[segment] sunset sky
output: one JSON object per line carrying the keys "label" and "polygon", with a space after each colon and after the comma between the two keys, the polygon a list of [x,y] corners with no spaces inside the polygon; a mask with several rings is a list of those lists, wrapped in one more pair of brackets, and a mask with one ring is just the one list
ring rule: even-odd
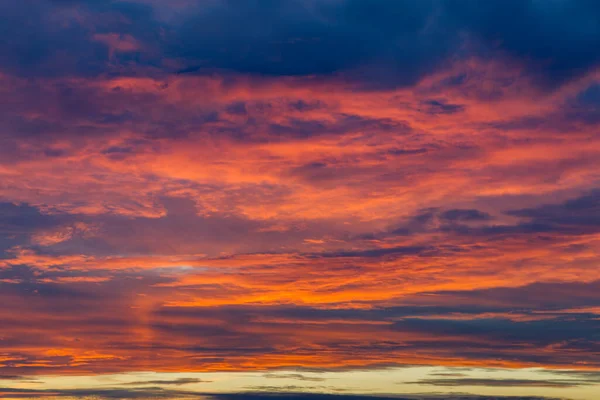
{"label": "sunset sky", "polygon": [[497,398],[598,400],[600,396],[600,0],[0,0],[0,399],[93,399],[322,400],[379,398],[477,400]]}

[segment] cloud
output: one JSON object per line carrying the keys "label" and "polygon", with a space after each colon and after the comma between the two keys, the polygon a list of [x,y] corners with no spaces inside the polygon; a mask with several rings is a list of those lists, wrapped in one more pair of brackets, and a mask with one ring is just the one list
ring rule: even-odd
{"label": "cloud", "polygon": [[[557,86],[591,70],[600,61],[593,50],[598,45],[595,21],[600,11],[593,2],[584,1],[573,4],[558,1],[548,4],[531,1],[489,1],[485,5],[465,4],[457,5],[450,1],[385,1],[367,9],[361,1],[349,0],[332,2],[319,0],[308,2],[293,1],[283,4],[267,1],[255,1],[243,5],[227,1],[216,1],[202,7],[198,2],[183,2],[169,10],[154,2],[128,1],[104,3],[92,2],[41,2],[32,7],[14,5],[2,7],[6,34],[11,37],[0,56],[3,68],[18,74],[95,76],[106,73],[132,74],[136,71],[178,71],[184,74],[228,70],[236,73],[278,76],[329,76],[340,74],[353,81],[372,87],[390,87],[411,85],[462,53],[473,53],[485,56],[505,54],[523,64],[526,71],[544,86]],[[61,43],[60,55],[52,53],[54,43]],[[27,43],[18,42],[26,29],[29,33]],[[224,29],[225,26],[236,26],[236,30]]]}
{"label": "cloud", "polygon": [[549,380],[517,379],[491,379],[469,378],[460,378],[458,379],[425,379],[414,382],[408,382],[411,384],[430,385],[447,387],[462,386],[506,387],[537,387],[560,388],[568,388],[591,384],[590,382],[573,380]]}
{"label": "cloud", "polygon": [[179,391],[170,391],[159,388],[137,389],[44,389],[46,390],[24,389],[0,388],[0,394],[14,398],[30,398],[34,396],[37,398],[50,398],[93,397],[103,399],[144,399],[149,398],[166,399],[170,399],[174,397],[183,398],[199,399],[204,398],[199,393]]}
{"label": "cloud", "polygon": [[[588,52],[591,46],[597,45],[597,27],[593,22],[600,14],[600,9],[594,2],[586,1],[576,4],[560,1],[545,4],[540,2],[511,0],[506,2],[493,1],[475,5],[468,3],[457,5],[448,1],[446,11],[456,19],[457,23],[479,40],[491,47],[501,49],[517,59],[526,60],[526,65],[545,85],[556,86],[597,65],[599,60],[597,56]],[[571,48],[574,52],[568,55],[566,48]]]}
{"label": "cloud", "polygon": [[[597,295],[578,304],[580,311],[567,301],[559,302],[564,308],[558,308],[552,303],[540,303],[522,296],[532,295],[536,288],[504,289],[505,301],[490,291],[488,295],[467,292],[424,294],[421,299],[435,300],[434,305],[412,305],[371,308],[324,308],[274,305],[214,306],[178,306],[160,307],[161,296],[173,294],[170,289],[156,287],[155,281],[143,281],[126,275],[107,282],[69,282],[70,291],[61,288],[64,284],[2,284],[2,300],[13,312],[5,311],[2,316],[6,322],[2,344],[12,350],[3,369],[9,373],[36,374],[93,368],[105,372],[125,372],[133,368],[142,368],[148,361],[148,348],[161,353],[160,363],[167,371],[176,368],[211,371],[214,363],[235,370],[255,369],[310,368],[323,370],[371,368],[375,365],[428,364],[452,365],[459,359],[472,365],[525,366],[549,365],[564,368],[585,360],[589,368],[596,365],[593,355],[596,350],[597,315],[580,307],[597,303]],[[309,381],[321,381],[320,377],[273,372],[268,373],[267,378],[295,379]],[[147,384],[160,385],[198,383],[190,380],[160,381],[155,379]],[[35,328],[24,322],[17,315],[37,320]],[[540,288],[540,293],[554,293],[548,288]],[[115,315],[106,309],[119,309],[119,314]],[[27,304],[19,303],[19,299],[27,298]],[[484,301],[476,301],[478,294]],[[136,381],[141,386],[146,381]]]}
{"label": "cloud", "polygon": [[0,375],[0,380],[22,381],[31,382],[36,381],[36,379],[31,377],[16,375]]}
{"label": "cloud", "polygon": [[550,375],[559,376],[565,376],[574,377],[590,384],[596,383],[600,382],[600,371],[578,370],[549,370],[545,372]]}
{"label": "cloud", "polygon": [[307,376],[302,374],[296,373],[268,373],[263,376],[268,379],[289,379],[305,381],[317,382],[321,382],[327,380],[326,378],[316,377]]}
{"label": "cloud", "polygon": [[447,210],[441,214],[441,218],[451,221],[476,221],[487,220],[491,218],[487,213],[472,209],[454,209],[452,210]]}
{"label": "cloud", "polygon": [[[441,0],[367,2],[354,0],[267,1],[177,0],[64,1],[0,3],[0,103],[0,321],[0,371],[6,376],[105,374],[144,371],[260,371],[266,383],[252,386],[270,391],[273,381],[292,391],[305,384],[324,392],[334,387],[309,374],[279,371],[352,371],[404,365],[474,366],[559,369],[598,368],[599,257],[599,171],[597,18],[599,8],[591,1],[518,1],[458,2]],[[104,396],[171,396],[176,390],[120,387]],[[171,387],[200,382],[187,379],[170,381],[153,379],[142,384]],[[567,378],[558,373],[547,378],[550,384],[566,386],[583,378]],[[518,380],[486,383],[494,387],[532,384]],[[543,386],[549,394],[560,388]]]}
{"label": "cloud", "polygon": [[[148,389],[132,389],[128,390],[114,389],[96,389],[52,390],[0,389],[0,393],[15,398],[26,398],[34,395],[38,398],[49,398],[83,396],[91,396],[103,399],[141,399],[150,397],[161,399],[166,399],[175,397],[180,398],[226,400],[232,400],[242,398],[252,400],[262,400],[282,398],[297,400],[391,400],[435,400],[441,397],[433,396],[412,395],[408,397],[396,396],[389,397],[381,396],[342,395],[332,394],[286,393],[238,393],[232,394],[222,393],[216,394],[196,392],[172,391],[155,388]],[[444,399],[469,400],[488,400],[493,398],[482,396],[453,395],[445,395]],[[521,400],[550,400],[550,398],[534,397],[517,397]],[[503,398],[509,400],[518,398],[505,397]]]}
{"label": "cloud", "polygon": [[[319,394],[271,393],[265,394],[241,393],[239,394],[214,394],[210,396],[216,400],[233,400],[241,398],[252,400],[262,400],[275,399],[283,397],[287,399],[298,400],[371,400],[389,400],[393,399],[398,400],[433,400],[442,398],[452,400],[452,399],[461,400],[491,400],[491,397],[471,395],[451,394],[446,394],[438,396],[434,395],[395,395],[390,397],[373,395],[373,396],[364,395],[362,396],[356,395],[334,394]],[[518,399],[525,400],[541,400],[546,399],[541,397],[527,397],[519,396]],[[503,399],[511,400],[511,397],[503,397]]]}
{"label": "cloud", "polygon": [[212,382],[196,378],[178,378],[180,379],[168,380],[157,380],[137,381],[125,383],[122,385],[131,386],[136,386],[157,385],[159,386],[164,385],[177,385],[175,386],[183,385],[201,383]]}
{"label": "cloud", "polygon": [[547,227],[549,230],[554,228],[563,230],[569,232],[572,228],[576,232],[580,229],[584,231],[590,229],[594,230],[600,220],[600,191],[596,190],[575,199],[571,199],[561,204],[549,205],[542,205],[536,208],[525,209],[509,211],[508,214],[530,219],[529,223],[522,226],[532,226]]}

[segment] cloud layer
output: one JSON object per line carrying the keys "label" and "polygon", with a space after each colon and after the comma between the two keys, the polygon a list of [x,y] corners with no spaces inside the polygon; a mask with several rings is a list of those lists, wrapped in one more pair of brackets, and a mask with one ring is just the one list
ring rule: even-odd
{"label": "cloud layer", "polygon": [[[285,368],[334,371],[408,365],[570,369],[591,372],[600,369],[600,138],[599,5],[592,1],[380,1],[341,0],[277,1],[178,0],[58,1],[42,0],[0,3],[0,335],[0,379],[11,382],[4,395],[23,398],[28,392],[17,385],[19,377],[136,372],[264,371]],[[436,377],[420,382],[430,386],[541,386],[548,391],[579,385],[573,381]],[[173,387],[193,381],[146,381],[173,397]]]}

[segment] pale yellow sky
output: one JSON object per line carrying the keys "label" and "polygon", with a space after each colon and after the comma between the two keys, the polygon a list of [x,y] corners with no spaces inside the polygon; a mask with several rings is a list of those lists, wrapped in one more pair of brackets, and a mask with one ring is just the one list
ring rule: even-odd
{"label": "pale yellow sky", "polygon": [[[329,372],[288,370],[264,372],[160,373],[149,372],[88,376],[41,376],[29,381],[4,381],[5,388],[48,390],[94,389],[99,390],[112,388],[161,387],[167,390],[180,390],[207,393],[231,393],[248,391],[333,393],[344,394],[417,394],[464,393],[494,396],[540,396],[578,400],[597,400],[600,392],[600,381],[586,380],[584,375],[562,371],[556,372],[540,369],[522,369],[516,370],[498,369],[431,367],[398,368]],[[450,380],[469,380],[463,385],[446,385]],[[183,382],[179,384],[168,383],[174,381]],[[435,384],[435,379],[442,384]]]}

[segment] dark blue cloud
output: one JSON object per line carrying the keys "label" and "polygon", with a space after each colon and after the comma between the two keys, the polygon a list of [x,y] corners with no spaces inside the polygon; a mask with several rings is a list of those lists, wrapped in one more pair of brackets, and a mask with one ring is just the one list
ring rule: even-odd
{"label": "dark blue cloud", "polygon": [[535,283],[515,288],[503,287],[483,289],[468,291],[450,291],[434,293],[440,304],[450,303],[456,306],[465,307],[462,312],[467,312],[474,304],[478,305],[476,310],[482,310],[478,307],[491,307],[497,311],[503,310],[507,311],[511,309],[522,310],[532,309],[547,310],[575,307],[600,306],[600,299],[598,295],[600,288],[600,281],[586,283]]}
{"label": "dark blue cloud", "polygon": [[24,204],[0,203],[0,258],[6,257],[6,251],[15,246],[28,243],[30,237],[36,230],[55,226],[60,222],[56,217],[42,214],[37,208]]}
{"label": "dark blue cloud", "polygon": [[[15,74],[30,77],[76,75],[91,76],[109,72],[108,48],[103,44],[92,39],[94,34],[109,33],[130,34],[149,43],[157,40],[159,32],[151,17],[153,12],[151,8],[141,4],[111,1],[102,2],[89,0],[69,1],[27,1],[19,2],[3,2],[0,6],[0,67]],[[122,59],[123,64],[133,60]]]}
{"label": "dark blue cloud", "polygon": [[[571,199],[559,204],[549,204],[531,208],[508,211],[507,214],[515,216],[521,217],[526,220],[515,227],[511,230],[529,232],[560,232],[569,234],[582,234],[598,232],[600,229],[600,190],[595,190],[576,198]],[[490,230],[496,230],[503,231],[504,228],[497,227]]]}
{"label": "dark blue cloud", "polygon": [[[526,65],[528,71],[541,85],[552,88],[588,71],[600,62],[600,6],[594,1],[491,0],[486,2],[441,0],[385,0],[374,3],[362,0],[327,1],[323,0],[282,2],[270,0],[199,2],[173,18],[162,18],[162,11],[148,4],[124,1],[55,1],[4,3],[0,9],[0,65],[2,69],[26,76],[93,75],[105,73],[139,73],[145,67],[183,73],[202,73],[226,70],[241,73],[277,76],[317,76],[336,75],[367,86],[388,87],[410,84],[444,65],[447,60],[476,55],[487,57],[501,52]],[[143,50],[118,54],[109,62],[107,45],[93,40],[94,34],[130,35],[143,45]],[[458,113],[459,109],[433,104],[433,111]],[[167,69],[163,61],[167,59],[173,61]]]}
{"label": "dark blue cloud", "polygon": [[600,84],[594,84],[585,89],[576,97],[574,101],[565,107],[565,116],[564,120],[569,121],[574,121],[581,124],[582,123],[595,127],[600,123]]}
{"label": "dark blue cloud", "polygon": [[475,209],[456,209],[442,210],[438,208],[423,209],[390,231],[390,235],[408,235],[428,231],[437,231],[468,236],[486,237],[499,239],[503,237],[537,234],[545,234],[550,235],[556,233],[568,235],[585,235],[600,232],[600,190],[593,190],[578,197],[556,204],[546,204],[531,208],[508,210],[503,213],[507,215],[519,217],[519,221],[513,224],[496,224],[493,216],[483,211]]}
{"label": "dark blue cloud", "polygon": [[381,248],[361,250],[351,251],[345,251],[322,253],[313,256],[316,257],[374,257],[393,256],[416,255],[421,255],[430,252],[434,252],[437,250],[433,247],[425,246],[396,246],[398,247],[386,248]]}
{"label": "dark blue cloud", "polygon": [[548,1],[527,0],[457,1],[444,1],[444,12],[453,18],[458,28],[465,31],[490,49],[499,49],[525,63],[538,82],[549,87],[554,87],[593,68],[600,62],[600,53],[596,50],[600,45],[600,3],[593,0],[569,1],[564,0]]}
{"label": "dark blue cloud", "polygon": [[55,390],[51,389],[43,390],[27,389],[5,388],[0,388],[0,395],[10,396],[12,398],[49,398],[96,398],[104,400],[107,399],[171,399],[175,398],[188,399],[201,399],[200,393],[170,390],[154,387],[149,388],[116,389],[112,388],[106,389],[61,389]]}
{"label": "dark blue cloud", "polygon": [[455,36],[447,35],[444,26],[430,24],[439,6],[436,1],[385,1],[374,4],[355,0],[339,2],[316,1],[308,2],[297,1],[285,2],[256,0],[247,2],[221,1],[212,7],[206,7],[174,29],[176,34],[166,50],[169,56],[183,60],[188,66],[185,71],[202,70],[213,68],[232,70],[243,73],[296,76],[305,75],[328,75],[343,71],[354,70],[353,79],[373,80],[376,76],[384,77],[395,84],[409,84],[433,69],[458,43]]}
{"label": "dark blue cloud", "polygon": [[[212,400],[275,400],[279,399],[292,400],[439,400],[440,396],[414,395],[407,397],[400,395],[389,396],[381,395],[377,396],[359,395],[296,393],[278,393],[273,391],[262,393],[252,392],[228,394],[223,392],[218,394],[186,391],[169,390],[156,387],[151,388],[121,389],[110,388],[106,389],[49,389],[45,390],[0,388],[0,395],[4,394],[13,398],[55,398],[91,397],[103,400],[108,399],[171,399],[175,398],[182,399],[204,399],[208,398]],[[498,397],[480,396],[475,395],[471,396],[448,394],[443,397],[449,400],[491,400],[498,399]],[[546,397],[502,397],[503,400],[551,400]]]}
{"label": "dark blue cloud", "polygon": [[[598,342],[600,338],[600,322],[593,317],[587,318],[581,317],[574,320],[571,315],[548,320],[522,321],[517,322],[498,318],[481,318],[469,320],[460,320],[407,318],[394,324],[395,329],[402,331],[435,332],[452,337],[456,335],[466,338],[470,337],[489,340],[495,343],[500,347],[493,347],[489,345],[483,346],[489,351],[499,351],[502,344],[509,344],[518,347],[520,343],[541,347],[560,343],[562,348],[570,347],[574,349],[596,352],[600,350]],[[457,344],[457,353],[468,348],[459,349]],[[538,354],[532,354],[535,358]],[[503,358],[509,356],[505,354]]]}
{"label": "dark blue cloud", "polygon": [[432,100],[423,101],[419,109],[420,111],[430,115],[449,114],[455,114],[464,111],[465,107],[459,104],[451,104],[441,100]]}
{"label": "dark blue cloud", "polygon": [[491,216],[487,213],[474,209],[452,209],[444,212],[440,215],[441,219],[452,221],[483,221],[491,219]]}

